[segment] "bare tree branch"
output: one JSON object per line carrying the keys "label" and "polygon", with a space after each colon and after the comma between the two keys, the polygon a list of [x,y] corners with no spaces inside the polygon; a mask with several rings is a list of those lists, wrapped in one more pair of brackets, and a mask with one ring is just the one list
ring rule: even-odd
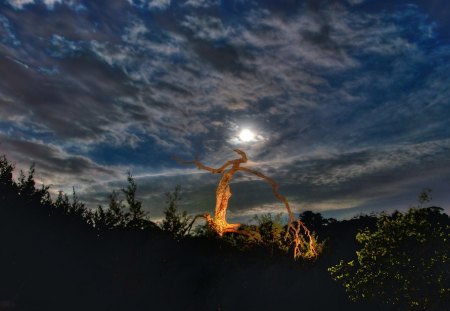
{"label": "bare tree branch", "polygon": [[[270,184],[274,195],[279,201],[283,202],[288,213],[289,219],[285,239],[291,239],[294,246],[294,258],[307,257],[317,257],[318,254],[316,249],[315,240],[310,231],[302,221],[294,216],[291,209],[287,198],[279,193],[279,185],[271,178],[255,170],[239,166],[248,161],[246,153],[238,149],[233,150],[242,157],[238,159],[230,160],[220,167],[216,169],[202,164],[199,160],[189,161],[173,158],[178,162],[184,164],[193,164],[199,169],[205,170],[215,174],[223,174],[216,191],[216,204],[214,217],[207,213],[195,216],[189,227],[188,233],[197,218],[201,217],[205,219],[209,227],[213,229],[220,236],[226,233],[234,233],[243,234],[252,237],[247,231],[240,229],[241,224],[229,224],[226,220],[226,214],[231,193],[229,184],[237,171],[243,171],[257,176]],[[230,166],[229,171],[224,170]],[[304,238],[305,234],[306,240]]]}

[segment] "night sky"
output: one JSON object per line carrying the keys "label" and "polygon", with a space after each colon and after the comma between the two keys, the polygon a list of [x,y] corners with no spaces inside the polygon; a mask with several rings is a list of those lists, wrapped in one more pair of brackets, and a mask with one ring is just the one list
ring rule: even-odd
{"label": "night sky", "polygon": [[[71,194],[73,187],[90,208],[107,204],[107,193],[124,185],[128,169],[135,176],[140,197],[153,220],[161,219],[165,193],[181,183],[184,197],[182,207],[190,213],[213,212],[216,184],[220,178],[174,161],[172,156],[190,159],[197,157],[205,164],[217,167],[236,156],[235,147],[246,151],[250,160],[247,166],[260,170],[280,183],[280,192],[288,197],[296,212],[308,209],[338,218],[385,210],[404,209],[417,204],[417,196],[423,188],[432,188],[433,204],[450,209],[450,0],[400,1],[345,0],[340,1],[150,0],[0,0],[0,150],[17,168],[26,170],[32,162],[36,164],[36,181],[52,186],[53,193],[61,189]],[[230,219],[247,219],[258,213],[284,212],[282,204],[276,202],[268,185],[249,176],[241,175],[231,184]]]}

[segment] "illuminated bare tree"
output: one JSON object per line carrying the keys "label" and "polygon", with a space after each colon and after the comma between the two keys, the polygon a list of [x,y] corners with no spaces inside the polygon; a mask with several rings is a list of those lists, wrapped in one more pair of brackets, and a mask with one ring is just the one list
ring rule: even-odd
{"label": "illuminated bare tree", "polygon": [[[196,165],[198,169],[206,170],[214,174],[223,174],[216,191],[216,200],[215,213],[213,218],[209,213],[195,216],[192,225],[196,219],[200,217],[204,218],[209,226],[220,236],[226,233],[234,233],[250,235],[247,231],[240,229],[241,224],[231,224],[226,221],[226,214],[229,200],[231,196],[231,192],[229,184],[237,171],[243,171],[254,175],[264,180],[270,184],[274,195],[279,201],[283,202],[288,213],[289,219],[285,239],[290,239],[294,245],[294,258],[312,258],[317,257],[318,253],[316,246],[315,239],[310,231],[301,220],[295,217],[286,198],[278,192],[279,185],[273,179],[259,172],[249,168],[240,166],[248,161],[246,153],[238,149],[233,150],[240,155],[239,159],[230,160],[220,167],[216,169],[203,165],[199,160],[187,161],[176,159],[179,162],[186,164],[192,164]],[[231,166],[228,170],[225,169]]]}

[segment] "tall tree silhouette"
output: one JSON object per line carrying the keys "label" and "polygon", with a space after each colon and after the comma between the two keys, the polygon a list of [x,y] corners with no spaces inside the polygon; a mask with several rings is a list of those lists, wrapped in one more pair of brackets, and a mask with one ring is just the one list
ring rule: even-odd
{"label": "tall tree silhouette", "polygon": [[143,211],[141,202],[137,200],[136,196],[137,186],[131,172],[128,172],[127,180],[128,184],[126,188],[122,188],[122,192],[125,194],[125,198],[128,205],[129,211],[129,216],[130,218],[128,222],[128,227],[143,228],[145,225],[145,219],[146,213]]}

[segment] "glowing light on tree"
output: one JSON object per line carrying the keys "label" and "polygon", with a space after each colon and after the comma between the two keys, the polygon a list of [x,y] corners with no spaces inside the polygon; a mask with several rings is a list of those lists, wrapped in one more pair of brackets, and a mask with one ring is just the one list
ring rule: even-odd
{"label": "glowing light on tree", "polygon": [[[200,217],[204,218],[209,226],[220,236],[226,233],[234,233],[250,235],[247,231],[240,229],[241,224],[231,224],[226,221],[226,214],[229,200],[231,196],[230,183],[236,172],[241,171],[249,173],[259,177],[267,182],[271,185],[273,194],[279,201],[283,202],[288,213],[289,219],[285,239],[291,239],[294,246],[294,259],[302,257],[307,258],[313,258],[318,256],[315,240],[310,231],[303,222],[295,217],[286,198],[280,194],[278,190],[279,186],[273,179],[255,170],[240,166],[248,161],[246,153],[238,149],[233,150],[240,155],[239,159],[230,160],[220,167],[215,169],[204,165],[199,160],[187,161],[176,159],[179,162],[186,164],[192,164],[196,165],[198,169],[202,169],[210,172],[214,174],[222,174],[222,178],[219,182],[216,192],[216,202],[214,218],[208,213],[196,216],[192,222],[192,225],[196,219]],[[247,133],[243,136],[248,138]]]}

